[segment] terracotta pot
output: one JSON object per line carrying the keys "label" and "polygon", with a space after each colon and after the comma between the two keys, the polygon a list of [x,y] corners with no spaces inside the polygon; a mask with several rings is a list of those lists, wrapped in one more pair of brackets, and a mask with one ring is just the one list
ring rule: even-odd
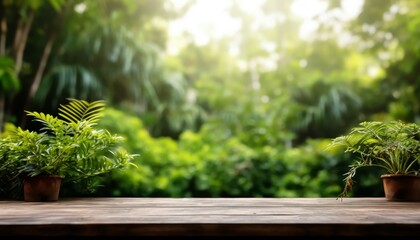
{"label": "terracotta pot", "polygon": [[44,176],[28,177],[23,179],[24,195],[24,201],[35,202],[53,201],[57,201],[59,197],[59,192],[60,192],[62,176],[52,175],[54,176]]}
{"label": "terracotta pot", "polygon": [[383,183],[385,195],[385,199],[392,201],[420,201],[420,176],[408,175],[401,175],[385,174],[381,176]]}

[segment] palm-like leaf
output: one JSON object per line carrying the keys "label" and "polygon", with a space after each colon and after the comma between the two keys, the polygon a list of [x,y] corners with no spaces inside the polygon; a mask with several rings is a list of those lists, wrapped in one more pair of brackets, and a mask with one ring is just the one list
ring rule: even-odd
{"label": "palm-like leaf", "polygon": [[64,105],[61,104],[59,109],[59,116],[66,120],[70,123],[77,123],[83,121],[93,124],[97,122],[103,114],[103,110],[105,109],[105,102],[101,100],[94,101],[92,102],[88,102],[84,100],[73,99],[69,99],[70,102],[68,104]]}

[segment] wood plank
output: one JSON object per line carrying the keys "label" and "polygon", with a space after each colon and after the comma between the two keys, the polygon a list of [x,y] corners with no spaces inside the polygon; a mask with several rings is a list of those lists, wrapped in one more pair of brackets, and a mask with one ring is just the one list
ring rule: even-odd
{"label": "wood plank", "polygon": [[420,227],[420,202],[391,202],[381,198],[347,198],[343,199],[329,198],[74,198],[72,199],[61,199],[56,202],[44,202],[0,201],[0,236],[141,236],[190,235],[194,236],[217,235],[224,236],[247,235],[300,236],[314,235],[325,236],[357,236],[380,235],[418,236]]}

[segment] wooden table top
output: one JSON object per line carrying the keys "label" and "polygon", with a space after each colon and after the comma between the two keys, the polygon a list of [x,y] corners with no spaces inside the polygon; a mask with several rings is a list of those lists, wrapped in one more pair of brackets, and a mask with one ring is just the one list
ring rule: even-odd
{"label": "wooden table top", "polygon": [[391,202],[381,198],[346,198],[342,199],[330,198],[124,198],[81,198],[61,199],[55,202],[29,202],[0,200],[0,236],[175,236],[328,236],[379,236],[384,235],[413,236],[420,235],[420,202]]}

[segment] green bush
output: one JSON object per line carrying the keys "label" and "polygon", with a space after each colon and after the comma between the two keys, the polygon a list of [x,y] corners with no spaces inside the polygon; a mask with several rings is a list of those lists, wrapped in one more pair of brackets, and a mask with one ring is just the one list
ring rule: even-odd
{"label": "green bush", "polygon": [[347,161],[341,161],[341,156],[324,151],[330,140],[309,140],[303,145],[293,148],[287,148],[283,146],[272,146],[254,147],[245,145],[237,138],[229,136],[224,128],[218,129],[211,125],[206,125],[197,133],[189,131],[183,132],[177,141],[170,138],[152,138],[139,119],[113,109],[108,109],[100,126],[125,137],[128,151],[138,153],[142,156],[135,163],[139,167],[128,169],[123,172],[115,172],[102,178],[102,183],[108,188],[99,188],[95,195],[101,196],[182,197],[335,197],[341,191],[340,180],[347,166]]}

